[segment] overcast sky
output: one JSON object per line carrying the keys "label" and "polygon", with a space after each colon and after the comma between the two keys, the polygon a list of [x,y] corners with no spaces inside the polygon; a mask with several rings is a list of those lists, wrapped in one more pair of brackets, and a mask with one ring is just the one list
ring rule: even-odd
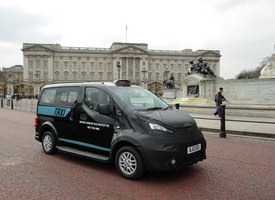
{"label": "overcast sky", "polygon": [[127,42],[132,43],[147,43],[149,49],[168,50],[176,50],[191,49],[195,51],[200,49],[215,50],[221,50],[221,77],[227,79],[232,78],[244,69],[255,69],[263,59],[274,54],[275,34],[275,0],[163,0],[140,0],[136,1],[126,0],[85,0],[71,1],[49,0],[45,1],[31,0],[0,0],[0,67],[10,67],[18,64],[23,66],[23,54],[21,50],[24,43],[58,43],[62,46],[81,47],[96,47],[109,48],[113,42],[126,42],[126,22],[128,27]]}

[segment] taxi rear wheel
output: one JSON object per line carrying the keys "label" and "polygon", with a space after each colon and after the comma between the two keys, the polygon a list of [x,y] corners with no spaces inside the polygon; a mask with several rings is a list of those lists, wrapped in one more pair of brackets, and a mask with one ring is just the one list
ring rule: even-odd
{"label": "taxi rear wheel", "polygon": [[125,146],[118,150],[115,160],[116,167],[119,173],[125,178],[134,180],[139,178],[143,175],[145,170],[142,159],[138,151],[132,146]]}
{"label": "taxi rear wheel", "polygon": [[55,139],[50,131],[48,131],[44,133],[42,140],[42,147],[45,153],[48,154],[52,154],[56,153],[57,149],[56,148],[56,143]]}

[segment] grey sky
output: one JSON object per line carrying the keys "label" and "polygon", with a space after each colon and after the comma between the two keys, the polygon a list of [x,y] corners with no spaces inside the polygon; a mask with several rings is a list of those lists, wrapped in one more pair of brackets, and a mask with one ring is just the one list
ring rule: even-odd
{"label": "grey sky", "polygon": [[113,42],[126,42],[126,22],[128,26],[127,41],[135,43],[147,43],[150,49],[173,50],[180,50],[189,48],[195,50],[201,49],[220,50],[222,55],[221,60],[221,76],[227,79],[232,78],[242,70],[256,68],[264,57],[271,56],[274,52],[275,36],[275,0],[194,0],[190,1],[184,0],[173,0],[169,1],[155,0],[146,0],[132,1],[128,0],[104,1],[83,0],[71,1],[48,0],[47,2],[30,0],[12,0],[8,1],[0,0],[0,66],[9,67],[18,64],[23,64],[23,58],[21,49],[23,43],[58,43],[63,46],[86,47],[98,47],[109,48]]}

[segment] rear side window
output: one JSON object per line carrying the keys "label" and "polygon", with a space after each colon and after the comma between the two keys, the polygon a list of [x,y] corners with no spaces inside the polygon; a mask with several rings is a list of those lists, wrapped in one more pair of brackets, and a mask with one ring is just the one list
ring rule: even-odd
{"label": "rear side window", "polygon": [[79,93],[80,87],[61,87],[59,88],[52,88],[44,89],[42,94],[41,97],[40,104],[52,105],[61,106],[73,106],[78,99],[79,97]]}
{"label": "rear side window", "polygon": [[56,88],[52,88],[50,89],[44,89],[42,95],[41,94],[40,104],[53,104],[54,102],[57,90]]}

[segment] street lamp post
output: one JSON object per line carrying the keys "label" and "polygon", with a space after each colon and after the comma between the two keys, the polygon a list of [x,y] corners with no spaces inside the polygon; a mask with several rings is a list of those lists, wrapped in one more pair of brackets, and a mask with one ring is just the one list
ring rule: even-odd
{"label": "street lamp post", "polygon": [[7,83],[6,79],[4,82],[4,87],[3,91],[4,89],[3,94],[4,96],[2,97],[5,97],[5,90]]}
{"label": "street lamp post", "polygon": [[117,66],[118,74],[118,79],[120,79],[120,71],[121,67],[120,62],[117,62]]}
{"label": "street lamp post", "polygon": [[142,71],[141,71],[144,75],[144,76],[143,80],[145,88],[146,88],[146,84],[147,80],[145,76],[145,75],[147,72],[147,71],[144,67]]}

